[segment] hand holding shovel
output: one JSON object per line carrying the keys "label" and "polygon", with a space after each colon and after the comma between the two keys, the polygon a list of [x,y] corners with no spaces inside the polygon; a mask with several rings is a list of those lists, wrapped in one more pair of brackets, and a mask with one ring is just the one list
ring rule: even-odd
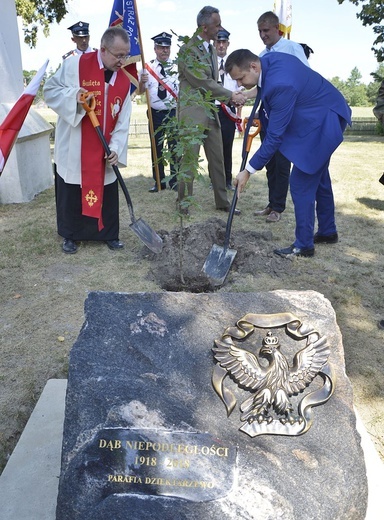
{"label": "hand holding shovel", "polygon": [[[163,242],[160,236],[144,221],[140,218],[136,220],[134,214],[132,202],[127,188],[117,166],[112,163],[112,167],[125,196],[130,214],[131,222],[130,227],[144,244],[152,251],[159,254],[162,250]],[[102,144],[107,157],[111,156],[111,151],[107,142],[103,134],[97,117],[95,113],[96,100],[92,92],[80,92],[80,101],[83,107],[86,111],[95,129]]]}
{"label": "hand holding shovel", "polygon": [[[238,251],[229,248],[229,244],[231,228],[233,218],[238,197],[238,186],[236,185],[230,209],[227,223],[224,243],[223,247],[214,244],[211,249],[210,253],[206,259],[202,269],[215,286],[222,285],[229,271],[233,261]],[[259,120],[254,119],[252,125],[249,129],[244,139],[246,139],[245,150],[242,161],[241,167],[241,171],[244,170],[253,139],[260,131],[261,127]],[[251,128],[255,128],[255,130],[251,132]],[[247,119],[243,121],[246,123]]]}

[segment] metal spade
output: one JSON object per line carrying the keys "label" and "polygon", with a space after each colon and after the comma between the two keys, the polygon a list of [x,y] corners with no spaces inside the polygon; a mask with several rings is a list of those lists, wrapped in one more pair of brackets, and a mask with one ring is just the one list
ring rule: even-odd
{"label": "metal spade", "polygon": [[[235,249],[229,249],[229,245],[232,222],[235,211],[237,200],[237,195],[238,187],[236,186],[231,204],[226,227],[224,246],[213,245],[209,254],[206,259],[202,269],[210,280],[216,286],[222,285],[230,269],[237,252]],[[250,130],[246,138],[246,146],[240,170],[241,172],[245,167],[253,138],[260,132],[261,127],[259,119],[254,119],[251,127],[256,129],[251,133]]]}
{"label": "metal spade", "polygon": [[[163,243],[161,238],[142,218],[136,219],[134,214],[132,202],[128,190],[119,170],[117,166],[113,165],[112,167],[124,194],[127,202],[131,221],[130,228],[149,249],[155,253],[159,253],[162,251]],[[83,107],[86,111],[95,129],[107,155],[111,155],[111,151],[100,127],[100,125],[94,110],[96,106],[96,100],[94,96],[89,97],[92,93],[89,92],[81,94],[81,99]]]}

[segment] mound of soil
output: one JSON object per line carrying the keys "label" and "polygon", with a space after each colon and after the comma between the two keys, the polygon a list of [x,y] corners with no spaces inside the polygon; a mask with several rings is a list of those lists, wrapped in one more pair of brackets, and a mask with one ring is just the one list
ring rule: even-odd
{"label": "mound of soil", "polygon": [[[223,248],[225,240],[226,224],[222,219],[214,217],[206,221],[183,227],[181,240],[181,227],[177,228],[170,232],[164,231],[158,231],[164,242],[162,253],[158,254],[148,254],[148,249],[143,250],[143,255],[152,261],[151,277],[166,291],[211,292],[219,288],[202,270],[204,263],[214,244]],[[231,233],[229,248],[237,251],[224,284],[229,284],[229,273],[254,274],[261,271],[271,274],[290,269],[291,263],[273,254],[272,232],[268,231],[263,232],[249,231],[239,229]]]}

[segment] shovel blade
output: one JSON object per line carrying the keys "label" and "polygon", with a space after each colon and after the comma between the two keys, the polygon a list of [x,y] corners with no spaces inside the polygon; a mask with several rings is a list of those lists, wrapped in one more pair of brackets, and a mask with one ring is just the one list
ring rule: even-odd
{"label": "shovel blade", "polygon": [[206,259],[202,269],[215,286],[222,285],[230,269],[237,252],[236,250],[232,249],[225,248],[214,244],[212,247],[210,252]]}
{"label": "shovel blade", "polygon": [[139,238],[149,249],[155,253],[160,253],[162,250],[163,242],[160,236],[143,220],[140,218],[134,222],[130,224],[130,227]]}

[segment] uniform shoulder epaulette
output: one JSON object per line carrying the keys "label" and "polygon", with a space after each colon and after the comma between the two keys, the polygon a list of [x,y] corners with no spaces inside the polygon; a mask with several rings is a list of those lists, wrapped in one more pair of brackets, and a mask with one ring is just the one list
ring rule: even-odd
{"label": "uniform shoulder epaulette", "polygon": [[71,56],[75,55],[75,51],[73,50],[72,50],[68,52],[62,56],[63,61],[64,60]]}

